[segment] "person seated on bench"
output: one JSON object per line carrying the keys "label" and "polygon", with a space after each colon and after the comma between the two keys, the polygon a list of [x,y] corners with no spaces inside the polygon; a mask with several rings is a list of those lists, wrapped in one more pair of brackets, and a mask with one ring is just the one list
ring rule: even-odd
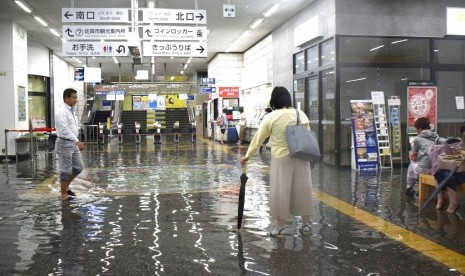
{"label": "person seated on bench", "polygon": [[[455,213],[459,207],[457,197],[457,186],[465,182],[465,172],[455,172],[451,179],[447,182],[446,186],[446,190],[449,200],[449,205],[446,211],[451,214]],[[439,169],[434,176],[438,184],[442,182],[451,172],[450,170],[445,170]],[[441,191],[438,195],[436,209],[440,210],[444,208],[445,198],[445,192]],[[465,122],[463,122],[460,128],[460,130],[462,137],[465,137]],[[465,151],[461,149],[460,154],[465,155]]]}
{"label": "person seated on bench", "polygon": [[429,150],[439,136],[435,133],[430,130],[430,123],[428,118],[424,117],[420,117],[414,122],[414,126],[417,132],[417,136],[415,136],[411,142],[410,161],[407,173],[407,187],[406,194],[409,196],[414,196],[415,192],[414,187],[418,181],[418,174],[423,173],[431,174],[431,161],[428,155]]}

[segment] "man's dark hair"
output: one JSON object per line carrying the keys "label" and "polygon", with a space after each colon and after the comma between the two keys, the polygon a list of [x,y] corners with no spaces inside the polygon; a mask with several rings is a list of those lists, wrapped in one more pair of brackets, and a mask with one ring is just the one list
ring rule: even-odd
{"label": "man's dark hair", "polygon": [[65,98],[68,98],[72,96],[72,94],[77,93],[77,91],[76,90],[71,88],[68,88],[64,90],[63,95],[63,100],[65,100]]}
{"label": "man's dark hair", "polygon": [[465,122],[463,122],[460,127],[460,133],[463,135],[465,131]]}
{"label": "man's dark hair", "polygon": [[290,94],[288,90],[284,87],[280,86],[276,86],[273,90],[271,94],[270,103],[270,107],[273,109],[280,109],[285,108],[292,107],[292,102]]}
{"label": "man's dark hair", "polygon": [[424,117],[419,117],[421,118],[417,118],[414,124],[414,127],[417,129],[430,129],[430,123],[428,118]]}

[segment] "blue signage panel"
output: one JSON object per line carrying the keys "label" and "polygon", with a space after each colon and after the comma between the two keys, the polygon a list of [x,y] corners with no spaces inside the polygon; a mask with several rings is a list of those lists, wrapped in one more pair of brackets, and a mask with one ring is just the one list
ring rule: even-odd
{"label": "blue signage panel", "polygon": [[200,80],[200,84],[203,85],[208,85],[215,84],[215,78],[201,78]]}
{"label": "blue signage panel", "polygon": [[201,93],[215,93],[216,91],[216,87],[201,87]]}

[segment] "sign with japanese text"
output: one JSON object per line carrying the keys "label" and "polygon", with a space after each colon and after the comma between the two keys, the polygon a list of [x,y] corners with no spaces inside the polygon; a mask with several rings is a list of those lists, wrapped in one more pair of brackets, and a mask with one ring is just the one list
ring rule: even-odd
{"label": "sign with japanese text", "polygon": [[222,98],[239,98],[239,87],[219,87],[219,96]]}
{"label": "sign with japanese text", "polygon": [[106,43],[98,42],[67,42],[62,44],[62,52],[64,56],[125,56],[129,56],[129,51],[128,46],[126,42],[104,42]]}
{"label": "sign with japanese text", "polygon": [[201,93],[216,93],[216,88],[214,87],[201,87]]}
{"label": "sign with japanese text", "polygon": [[67,40],[89,40],[93,39],[116,40],[127,40],[128,38],[129,27],[127,26],[108,25],[104,26],[86,25],[62,25],[62,37]]}
{"label": "sign with japanese text", "polygon": [[116,8],[62,8],[62,23],[74,22],[89,23],[98,22],[121,23],[129,23],[129,13],[128,9]]}
{"label": "sign with japanese text", "polygon": [[200,78],[200,84],[203,85],[214,85],[215,83],[215,78]]}
{"label": "sign with japanese text", "polygon": [[142,18],[138,18],[140,22],[149,23],[157,23],[170,24],[174,23],[179,24],[207,24],[207,19],[206,10],[194,10],[172,9],[142,9]]}
{"label": "sign with japanese text", "polygon": [[197,42],[143,42],[143,56],[165,56],[188,57],[207,57],[207,43]]}
{"label": "sign with japanese text", "polygon": [[407,86],[407,108],[408,112],[407,133],[409,135],[417,135],[416,130],[414,124],[417,118],[424,117],[428,117],[432,131],[436,131],[437,127],[437,86]]}
{"label": "sign with japanese text", "polygon": [[153,40],[205,40],[207,36],[207,27],[202,27],[182,26],[184,27],[176,26],[143,26],[143,39],[148,40],[148,39]]}

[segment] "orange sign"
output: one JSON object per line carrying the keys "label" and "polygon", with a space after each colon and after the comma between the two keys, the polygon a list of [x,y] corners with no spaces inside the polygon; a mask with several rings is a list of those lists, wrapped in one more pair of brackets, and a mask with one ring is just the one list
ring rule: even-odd
{"label": "orange sign", "polygon": [[239,87],[219,87],[219,96],[222,98],[239,98]]}

